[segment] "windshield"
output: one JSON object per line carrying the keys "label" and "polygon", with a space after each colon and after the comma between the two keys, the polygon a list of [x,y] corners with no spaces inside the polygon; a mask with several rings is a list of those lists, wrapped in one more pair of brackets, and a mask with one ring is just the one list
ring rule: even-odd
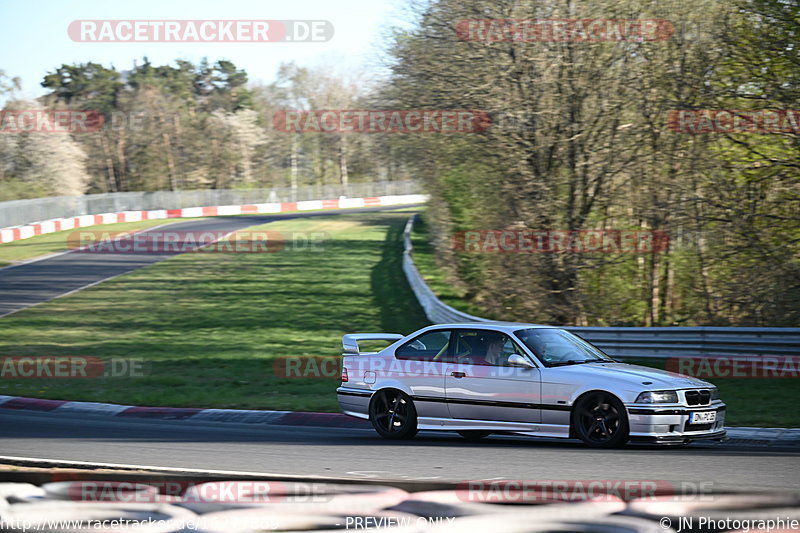
{"label": "windshield", "polygon": [[553,328],[528,328],[515,331],[516,336],[547,366],[557,366],[571,364],[577,364],[597,361],[612,362],[613,360],[598,349],[575,335],[564,330]]}

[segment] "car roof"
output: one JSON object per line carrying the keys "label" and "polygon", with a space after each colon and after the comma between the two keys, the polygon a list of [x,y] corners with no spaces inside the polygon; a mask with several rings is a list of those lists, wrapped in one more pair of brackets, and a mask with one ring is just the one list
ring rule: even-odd
{"label": "car roof", "polygon": [[464,328],[489,329],[506,332],[512,332],[520,329],[533,328],[559,328],[555,326],[528,323],[497,321],[487,321],[485,322],[453,323],[437,324],[430,326],[424,329],[444,328]]}

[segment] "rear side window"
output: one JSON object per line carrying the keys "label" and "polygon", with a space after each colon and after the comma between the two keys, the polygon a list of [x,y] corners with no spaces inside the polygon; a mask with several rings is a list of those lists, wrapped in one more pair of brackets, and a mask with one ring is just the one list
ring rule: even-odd
{"label": "rear side window", "polygon": [[426,333],[412,340],[398,348],[395,353],[395,358],[403,360],[424,360],[431,361],[435,360],[444,362],[449,346],[450,334],[450,330],[438,330]]}

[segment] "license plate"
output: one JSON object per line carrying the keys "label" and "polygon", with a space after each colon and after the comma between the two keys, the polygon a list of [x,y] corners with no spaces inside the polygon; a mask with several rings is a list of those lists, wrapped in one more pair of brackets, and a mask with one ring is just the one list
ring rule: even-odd
{"label": "license plate", "polygon": [[716,412],[712,411],[713,412],[694,412],[690,413],[689,424],[711,423],[716,421]]}

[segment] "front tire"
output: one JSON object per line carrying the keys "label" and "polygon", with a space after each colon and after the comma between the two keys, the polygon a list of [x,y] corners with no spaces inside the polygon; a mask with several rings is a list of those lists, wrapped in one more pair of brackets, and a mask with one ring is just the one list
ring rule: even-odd
{"label": "front tire", "polygon": [[572,413],[572,426],[574,433],[587,445],[598,448],[614,448],[623,446],[629,440],[629,426],[627,413],[621,401],[610,393],[599,391],[591,393],[580,399]]}
{"label": "front tire", "polygon": [[413,438],[417,432],[417,415],[416,410],[410,397],[401,391],[392,389],[387,389],[376,392],[369,405],[369,419],[374,429],[381,437],[392,440],[400,440]]}

